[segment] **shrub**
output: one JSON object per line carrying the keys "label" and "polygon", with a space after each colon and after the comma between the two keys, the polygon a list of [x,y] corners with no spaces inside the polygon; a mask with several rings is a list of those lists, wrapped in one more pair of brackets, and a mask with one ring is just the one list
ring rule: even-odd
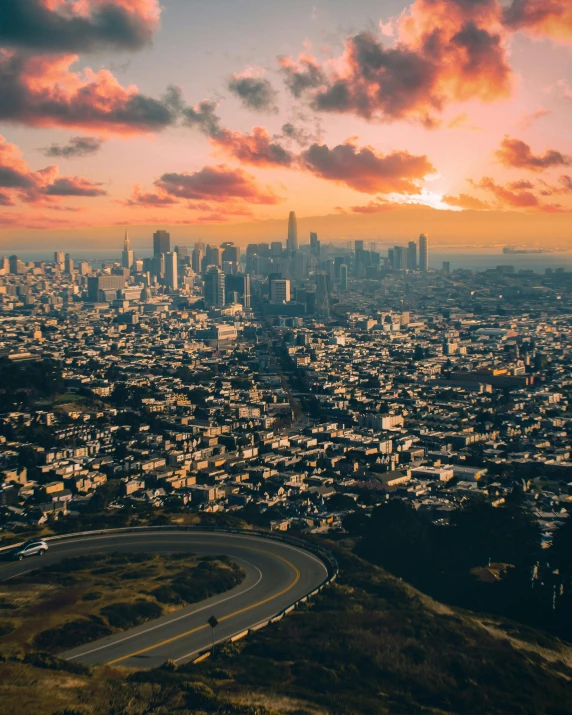
{"label": "shrub", "polygon": [[34,645],[38,648],[50,652],[61,650],[65,650],[81,644],[93,641],[111,634],[112,632],[107,626],[101,618],[94,616],[90,618],[78,620],[66,623],[58,627],[40,632],[34,639]]}
{"label": "shrub", "polygon": [[162,608],[157,604],[153,602],[140,599],[133,603],[123,602],[112,604],[101,609],[100,613],[107,618],[110,625],[116,628],[125,629],[138,625],[148,620],[156,618],[162,615]]}
{"label": "shrub", "polygon": [[7,635],[11,633],[16,629],[16,625],[13,621],[2,619],[0,622],[0,638]]}
{"label": "shrub", "polygon": [[86,675],[90,673],[90,669],[82,664],[72,661],[61,659],[47,652],[32,652],[25,655],[22,660],[23,663],[39,668],[68,672],[81,675]]}
{"label": "shrub", "polygon": [[201,682],[195,682],[187,681],[182,685],[186,695],[187,706],[194,709],[203,710],[207,712],[215,712],[218,708],[218,699],[213,690],[205,684]]}

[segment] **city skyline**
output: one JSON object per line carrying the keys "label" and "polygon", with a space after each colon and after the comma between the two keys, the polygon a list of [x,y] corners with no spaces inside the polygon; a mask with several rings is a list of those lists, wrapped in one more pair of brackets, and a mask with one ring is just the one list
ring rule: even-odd
{"label": "city skyline", "polygon": [[270,0],[0,0],[0,657],[0,712],[28,715],[361,714],[572,715],[572,134],[572,0]]}
{"label": "city skyline", "polygon": [[[572,208],[572,145],[566,129],[570,103],[572,18],[564,0],[550,3],[442,0],[389,0],[384,3],[361,0],[350,8],[340,2],[272,8],[251,0],[221,16],[215,5],[199,7],[178,1],[109,2],[123,19],[124,33],[108,33],[99,21],[100,3],[87,2],[72,9],[67,1],[22,0],[4,7],[11,22],[0,34],[1,93],[8,99],[0,113],[0,245],[7,250],[16,246],[111,246],[118,227],[129,226],[132,242],[162,226],[182,239],[247,242],[247,235],[280,239],[279,226],[289,206],[296,207],[300,238],[312,229],[328,240],[337,238],[408,239],[426,230],[436,242],[453,245],[526,242],[561,243],[569,239],[569,212]],[[71,36],[72,21],[82,27],[84,42]],[[434,49],[429,52],[427,39],[439,23]],[[256,19],[258,41],[254,49],[249,28]],[[407,87],[400,71],[406,66],[414,84]],[[206,45],[204,29],[217,27]]]}

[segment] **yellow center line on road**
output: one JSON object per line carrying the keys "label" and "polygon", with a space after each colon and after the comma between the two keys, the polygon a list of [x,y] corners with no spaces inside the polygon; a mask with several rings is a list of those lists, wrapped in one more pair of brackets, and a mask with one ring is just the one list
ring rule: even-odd
{"label": "yellow center line on road", "polygon": [[[252,605],[245,607],[218,619],[220,623],[250,610],[257,608],[267,603],[280,597],[292,589],[296,585],[299,580],[301,575],[296,566],[286,559],[275,554],[271,554],[285,563],[295,572],[295,579],[290,585],[278,593]],[[209,627],[208,623],[150,646],[113,660],[106,663],[108,665],[114,665],[120,662],[158,648],[207,628]],[[258,549],[252,549],[252,550],[270,554],[270,552],[266,552]]]}

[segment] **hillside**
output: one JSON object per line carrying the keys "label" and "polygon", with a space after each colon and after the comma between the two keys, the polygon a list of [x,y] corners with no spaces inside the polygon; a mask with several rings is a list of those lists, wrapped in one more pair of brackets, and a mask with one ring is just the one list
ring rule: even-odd
{"label": "hillside", "polygon": [[[159,670],[131,672],[103,667],[90,671],[29,654],[26,662],[1,662],[0,703],[4,712],[25,712],[30,715],[78,714],[185,715],[192,713],[223,713],[241,715],[264,715],[268,713],[331,714],[376,713],[515,713],[526,715],[562,715],[572,712],[570,696],[572,673],[572,650],[558,640],[516,624],[445,607],[343,549],[337,549],[343,572],[337,584],[327,589],[308,606],[255,635],[222,649],[215,657],[196,665],[189,664],[176,670],[167,665]],[[58,670],[62,666],[74,672]]]}

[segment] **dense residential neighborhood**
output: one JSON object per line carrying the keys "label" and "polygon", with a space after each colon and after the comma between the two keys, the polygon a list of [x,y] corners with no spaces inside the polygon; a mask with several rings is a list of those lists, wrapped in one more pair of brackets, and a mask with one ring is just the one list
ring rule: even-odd
{"label": "dense residential neighborhood", "polygon": [[[546,547],[567,517],[572,494],[569,352],[572,275],[561,270],[542,275],[505,266],[479,273],[463,270],[420,271],[393,267],[395,248],[386,259],[357,245],[353,254],[333,246],[323,247],[321,257],[304,251],[263,260],[264,246],[249,246],[248,298],[205,301],[211,260],[219,262],[230,249],[232,262],[223,262],[227,278],[240,278],[240,254],[234,247],[206,248],[202,275],[193,271],[192,262],[201,264],[200,246],[191,257],[178,247],[180,288],[145,271],[158,257],[135,262],[127,241],[122,266],[109,260],[101,270],[56,253],[56,262],[25,264],[15,257],[5,260],[0,282],[3,375],[1,424],[2,524],[8,530],[90,512],[98,492],[106,493],[110,509],[125,510],[141,504],[193,512],[249,514],[271,529],[317,532],[343,531],[343,516],[397,497],[441,522],[475,494],[498,506],[517,486],[534,511]],[[91,282],[103,283],[106,277],[122,285],[90,299]],[[275,280],[286,282],[288,295],[272,301]],[[325,277],[326,301],[307,299],[318,290]],[[288,315],[305,299],[300,315]],[[291,277],[277,279],[272,267]]]}

